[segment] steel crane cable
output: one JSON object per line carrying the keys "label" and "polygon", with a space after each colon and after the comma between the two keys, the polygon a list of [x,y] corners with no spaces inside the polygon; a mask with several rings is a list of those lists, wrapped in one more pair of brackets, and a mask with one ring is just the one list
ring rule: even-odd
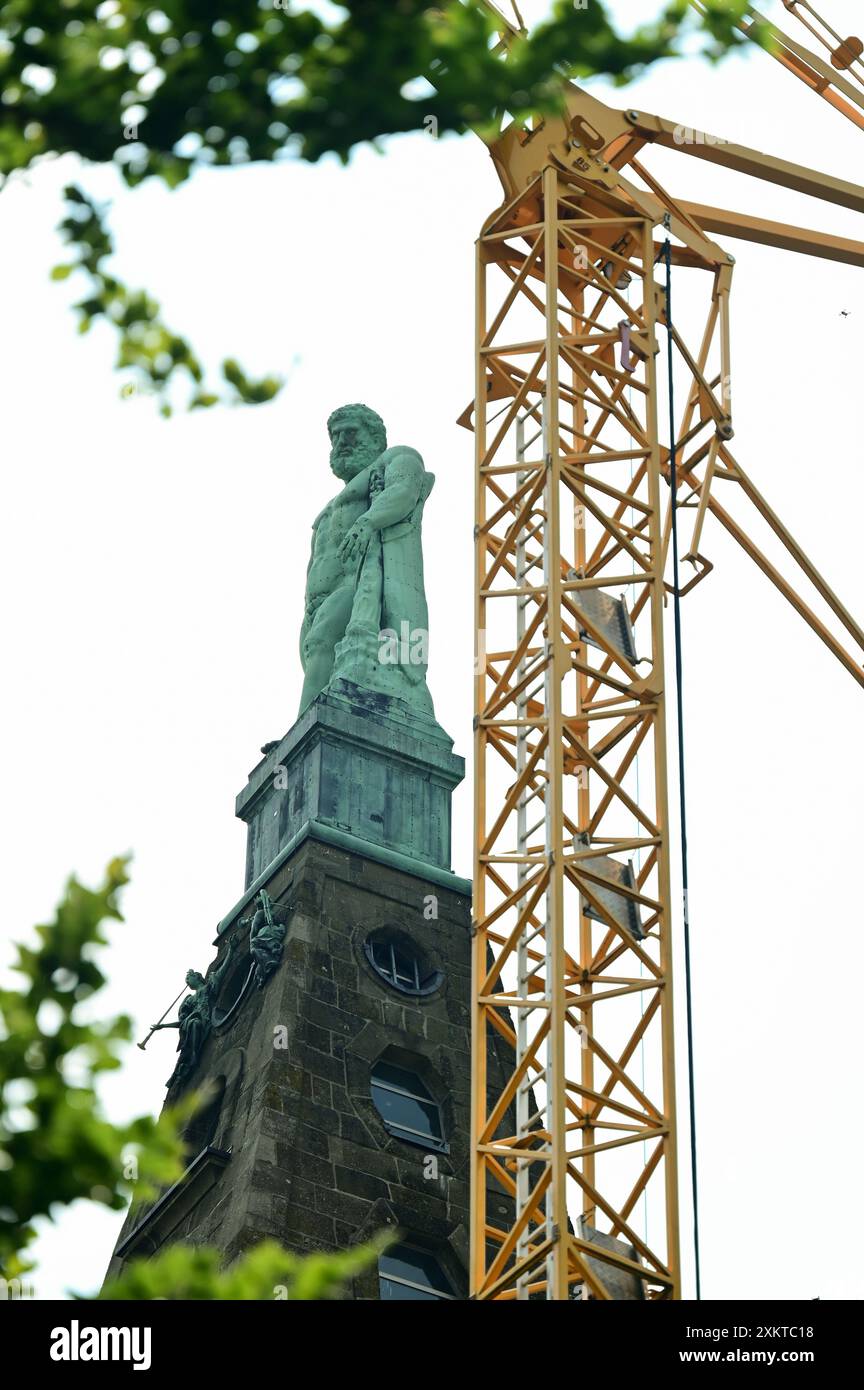
{"label": "steel crane cable", "polygon": [[672,265],[671,242],[667,236],[664,249],[666,272],[665,294],[670,441],[669,448],[673,566],[673,606],[674,616],[679,798],[682,871],[689,1106],[696,1300],[701,1300],[701,1280],[697,1164],[692,987],[688,893],[689,884],[683,723],[683,680],[678,528],[677,523],[677,457],[673,370]]}

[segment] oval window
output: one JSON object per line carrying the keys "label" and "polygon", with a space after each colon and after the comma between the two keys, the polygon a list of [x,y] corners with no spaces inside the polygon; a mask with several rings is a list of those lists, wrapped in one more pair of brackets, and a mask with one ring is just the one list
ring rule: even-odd
{"label": "oval window", "polygon": [[406,994],[421,996],[429,994],[439,987],[443,979],[442,972],[432,967],[412,941],[389,933],[376,933],[365,941],[365,953],[375,972],[392,987]]}

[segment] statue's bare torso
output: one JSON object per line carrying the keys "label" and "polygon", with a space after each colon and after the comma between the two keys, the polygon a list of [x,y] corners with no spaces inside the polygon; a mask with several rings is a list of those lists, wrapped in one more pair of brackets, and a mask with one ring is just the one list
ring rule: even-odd
{"label": "statue's bare torso", "polygon": [[[307,575],[305,612],[300,644],[304,676],[301,712],[327,687],[333,673],[336,654],[351,622],[369,631],[374,644],[383,625],[401,627],[399,619],[408,620],[411,628],[426,628],[427,618],[423,588],[419,522],[423,504],[434,480],[417,451],[407,446],[388,447],[382,421],[364,406],[346,406],[335,412],[328,424],[331,440],[331,469],[346,484],[321,512],[314,523],[311,555]],[[371,678],[367,660],[361,681]],[[386,547],[387,563],[383,560],[382,541],[388,537]],[[398,528],[404,523],[412,535],[403,535]],[[353,680],[355,664],[346,656]],[[411,670],[412,680],[423,672]],[[372,569],[364,559],[373,556]]]}
{"label": "statue's bare torso", "polygon": [[349,481],[340,493],[328,503],[314,523],[312,554],[307,574],[306,603],[307,615],[311,616],[325,599],[344,585],[353,587],[357,561],[345,561],[340,556],[340,548],[355,521],[366,512],[369,503],[368,486],[371,465]]}

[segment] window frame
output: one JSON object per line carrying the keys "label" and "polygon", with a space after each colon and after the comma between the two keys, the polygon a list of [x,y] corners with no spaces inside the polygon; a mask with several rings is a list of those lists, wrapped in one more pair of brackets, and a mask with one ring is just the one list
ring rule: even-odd
{"label": "window frame", "polygon": [[[435,1153],[449,1154],[451,1148],[444,1135],[444,1123],[442,1105],[425,1085],[422,1076],[397,1063],[388,1062],[385,1057],[379,1057],[372,1066],[370,1073],[370,1096],[377,1115],[387,1131],[393,1137]],[[424,1133],[409,1126],[399,1124],[384,1117],[376,1102],[375,1095],[376,1087],[392,1094],[404,1096],[424,1106],[433,1106],[437,1114],[440,1136]],[[394,1082],[376,1079],[376,1068],[382,1063],[414,1077],[426,1093],[420,1094]]]}
{"label": "window frame", "polygon": [[[385,1250],[379,1257],[378,1266],[379,1288],[379,1301],[410,1301],[408,1300],[381,1300],[381,1284],[385,1281],[433,1295],[426,1301],[460,1301],[445,1267],[434,1251],[408,1241],[399,1241],[390,1252]],[[431,1284],[422,1284],[401,1275],[385,1273],[382,1269],[382,1262],[388,1258],[388,1254],[394,1253],[400,1249],[420,1254],[435,1261],[441,1273],[442,1279],[450,1288],[450,1293],[434,1288]]]}
{"label": "window frame", "polygon": [[[370,934],[364,941],[364,953],[377,978],[384,981],[389,987],[404,995],[414,998],[426,998],[440,988],[444,978],[443,972],[434,966],[430,967],[421,979],[422,951],[411,939],[400,939],[391,933],[385,931]],[[409,956],[414,968],[414,985],[408,985],[399,977],[396,959],[398,953],[407,960]],[[378,963],[375,954],[379,948],[389,952],[389,969]]]}

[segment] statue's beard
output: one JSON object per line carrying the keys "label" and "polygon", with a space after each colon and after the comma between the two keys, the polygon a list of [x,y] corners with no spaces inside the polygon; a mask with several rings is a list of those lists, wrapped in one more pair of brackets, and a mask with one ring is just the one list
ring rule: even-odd
{"label": "statue's beard", "polygon": [[365,468],[374,462],[381,452],[373,445],[366,443],[341,451],[331,450],[330,461],[331,470],[341,481],[349,481]]}

